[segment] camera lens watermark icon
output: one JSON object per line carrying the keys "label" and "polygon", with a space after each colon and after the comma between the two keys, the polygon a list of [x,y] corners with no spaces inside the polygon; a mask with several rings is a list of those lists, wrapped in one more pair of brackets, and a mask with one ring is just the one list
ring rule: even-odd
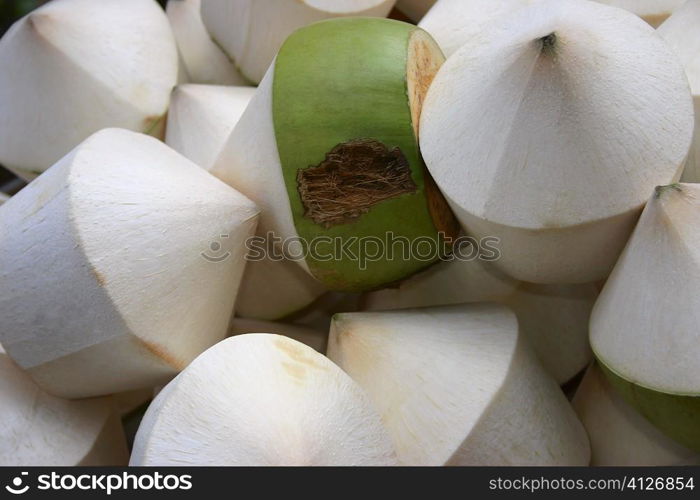
{"label": "camera lens watermark icon", "polygon": [[[212,241],[209,246],[209,248],[207,251],[201,252],[202,257],[207,261],[215,263],[219,263],[224,261],[230,257],[231,253],[227,251],[222,253],[223,247],[220,241]],[[229,238],[229,234],[222,234],[219,239],[225,239]]]}
{"label": "camera lens watermark icon", "polygon": [[22,487],[23,483],[23,476],[28,476],[28,472],[21,472],[21,475],[16,477],[12,480],[12,485],[5,486],[6,490],[11,493],[16,495],[20,495],[26,493],[29,489],[29,484]]}

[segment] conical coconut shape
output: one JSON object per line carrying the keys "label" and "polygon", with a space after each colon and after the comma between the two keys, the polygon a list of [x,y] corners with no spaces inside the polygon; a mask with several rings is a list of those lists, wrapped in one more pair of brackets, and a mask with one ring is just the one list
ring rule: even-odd
{"label": "conical coconut shape", "polygon": [[626,242],[651,188],[677,180],[691,144],[694,123],[692,101],[683,68],[667,46],[644,21],[625,11],[590,2],[561,0],[535,3],[500,29],[494,24],[488,35],[462,47],[441,68],[428,93],[421,119],[421,149],[428,168],[467,232],[476,238],[499,237],[501,256],[496,265],[509,274],[523,281],[546,284],[594,282],[608,275]]}
{"label": "conical coconut shape", "polygon": [[657,27],[662,23],[677,9],[683,5],[686,0],[594,0],[594,1],[627,10],[639,16],[652,26]]}
{"label": "conical coconut shape", "polygon": [[591,466],[664,466],[700,464],[700,455],[678,444],[663,434],[623,400],[611,387],[598,366],[594,365],[589,368],[580,385],[573,400],[573,406],[587,431],[591,444]]}
{"label": "conical coconut shape", "polygon": [[593,284],[571,285],[541,285],[522,283],[515,292],[504,301],[517,315],[521,330],[528,339],[538,357],[549,374],[561,385],[571,380],[588,366],[593,357],[588,338],[590,314],[600,290]]}
{"label": "conical coconut shape", "polygon": [[229,331],[232,336],[244,334],[257,333],[265,332],[288,337],[294,340],[302,343],[323,354],[325,353],[327,346],[328,335],[327,331],[322,331],[301,325],[286,323],[256,320],[238,318],[234,318]]}
{"label": "conical coconut shape", "polygon": [[687,447],[700,452],[700,319],[700,184],[677,184],[658,188],[650,199],[626,248],[601,293],[591,316],[590,337],[593,350],[614,387],[648,419],[665,433]]}
{"label": "conical coconut shape", "polygon": [[172,94],[170,108],[168,115],[165,141],[169,146],[206,170],[211,169],[229,135],[240,118],[255,93],[255,87],[235,87],[211,85],[186,84],[177,86]]}
{"label": "conical coconut shape", "polygon": [[433,6],[436,2],[436,0],[397,0],[396,7],[413,21],[416,22],[420,21]]}
{"label": "conical coconut shape", "polygon": [[286,38],[298,29],[321,20],[343,16],[359,16],[386,17],[396,0],[206,0],[202,5],[201,13],[204,23],[213,39],[234,62],[242,74],[249,80],[257,84],[261,81]]}
{"label": "conical coconut shape", "polygon": [[289,259],[294,260],[330,289],[345,291],[364,291],[401,280],[437,261],[445,251],[446,241],[455,234],[455,222],[445,202],[427,174],[417,146],[417,124],[424,93],[444,58],[427,33],[409,24],[386,19],[356,18],[325,21],[299,30],[289,37],[228,141],[211,172],[256,201],[263,210],[259,233],[277,238]]}
{"label": "conical coconut shape", "polygon": [[489,24],[496,22],[501,23],[519,9],[543,0],[440,0],[420,21],[419,26],[429,32],[440,46],[446,57],[450,57],[462,46],[468,43],[474,44],[486,42],[490,32]]}
{"label": "conical coconut shape", "polygon": [[174,34],[180,54],[190,81],[194,83],[226,85],[245,85],[249,83],[240,74],[230,59],[211,38],[202,20],[201,13],[201,0],[169,0],[166,7],[166,13]]}
{"label": "conical coconut shape", "polygon": [[675,10],[673,15],[656,30],[677,54],[683,64],[690,83],[694,101],[695,113],[695,135],[682,178],[683,182],[700,182],[700,28],[700,0],[688,0],[683,6]]}
{"label": "conical coconut shape", "polygon": [[368,392],[393,440],[399,460],[406,465],[586,465],[589,460],[589,446],[585,432],[559,387],[544,371],[519,331],[516,316],[505,307],[488,304],[471,304],[390,312],[343,314],[335,317],[330,333],[328,355]]}
{"label": "conical coconut shape", "polygon": [[[205,169],[210,170],[221,151],[228,137],[255,93],[255,87],[233,87],[191,84],[177,86],[173,93],[167,122],[166,143],[174,149]],[[273,320],[282,318],[307,306],[325,291],[324,287],[295,263],[284,260],[276,261],[251,252],[249,256],[235,309],[238,316]]]}
{"label": "conical coconut shape", "polygon": [[171,90],[175,86],[178,75],[178,57],[176,44],[165,14],[154,0],[55,0],[47,3],[13,25],[0,42],[0,163],[27,179],[31,179],[52,165],[90,135],[106,127],[120,127],[161,137]]}
{"label": "conical coconut shape", "polygon": [[233,337],[218,344],[201,355],[160,393],[149,408],[138,431],[130,465],[166,466],[171,465],[251,466],[282,465],[302,466],[395,465],[396,461],[389,436],[383,428],[379,417],[362,390],[341,370],[326,358],[309,347],[282,336],[267,334],[252,334]]}
{"label": "conical coconut shape", "polygon": [[[168,380],[199,354],[225,336],[245,261],[245,240],[254,233],[258,210],[252,202],[158,141],[145,135],[119,129],[104,129],[87,140],[0,208],[0,317],[4,318],[0,338],[9,355],[47,391],[63,397],[87,397],[153,386]],[[208,253],[216,242],[222,259],[215,259]]]}
{"label": "conical coconut shape", "polygon": [[77,401],[69,401],[52,396],[41,390],[26,373],[13,363],[0,346],[0,405],[3,423],[0,427],[0,466],[125,466],[129,455],[123,430],[111,398],[100,398]]}
{"label": "conical coconut shape", "polygon": [[478,259],[470,260],[456,259],[440,263],[398,284],[394,287],[367,293],[363,298],[363,309],[371,311],[403,309],[407,308],[489,301],[502,301],[514,292],[518,283],[500,272],[490,262]]}

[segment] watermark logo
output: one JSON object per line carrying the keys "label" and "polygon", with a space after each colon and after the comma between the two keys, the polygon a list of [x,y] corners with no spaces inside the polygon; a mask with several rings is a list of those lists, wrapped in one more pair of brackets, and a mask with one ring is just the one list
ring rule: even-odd
{"label": "watermark logo", "polygon": [[118,473],[105,474],[85,473],[64,473],[52,472],[48,474],[42,474],[30,479],[28,472],[23,472],[18,476],[11,479],[10,484],[5,486],[6,491],[13,495],[22,495],[31,490],[30,498],[38,492],[73,491],[79,492],[84,491],[102,492],[109,496],[118,491],[146,491],[150,490],[161,491],[189,490],[193,489],[192,474],[165,474],[150,471],[146,473],[126,471]]}
{"label": "watermark logo", "polygon": [[[245,240],[246,260],[250,262],[269,261],[304,261],[309,259],[319,262],[339,261],[356,262],[359,270],[366,270],[369,263],[382,261],[387,262],[399,260],[417,262],[451,261],[455,260],[468,261],[478,260],[487,261],[497,261],[500,257],[499,238],[493,237],[476,238],[468,236],[449,238],[443,233],[434,238],[424,236],[411,239],[389,231],[383,237],[373,236],[360,237],[354,236],[335,237],[319,236],[309,240],[298,237],[282,238],[271,231],[264,235],[253,236]],[[224,248],[221,242],[225,239],[233,244],[228,234],[221,234],[216,240],[209,243],[209,248],[200,254],[209,262],[218,263],[224,262],[233,254]]]}
{"label": "watermark logo", "polygon": [[229,238],[229,234],[221,234],[218,240],[213,241],[209,244],[209,248],[205,251],[201,253],[202,257],[206,260],[210,262],[217,263],[223,262],[229,258],[231,254],[229,251],[225,251],[222,241]]}
{"label": "watermark logo", "polygon": [[25,493],[30,489],[29,485],[23,485],[23,477],[28,476],[28,472],[21,472],[21,475],[13,478],[11,485],[4,486],[9,493],[16,495],[21,495]]}

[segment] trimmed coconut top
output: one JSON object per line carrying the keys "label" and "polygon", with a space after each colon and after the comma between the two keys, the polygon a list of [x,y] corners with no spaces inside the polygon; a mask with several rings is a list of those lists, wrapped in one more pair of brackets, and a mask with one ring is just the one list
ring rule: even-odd
{"label": "trimmed coconut top", "polygon": [[[177,70],[177,50],[169,24],[161,9],[150,0],[104,0],[97,2],[90,0],[61,0],[48,3],[32,12],[19,23],[18,30],[24,22],[27,29],[33,30],[40,39],[49,44],[70,62],[75,65],[73,71],[84,71],[107,88],[126,105],[134,106],[146,112],[162,114],[167,109],[168,91],[176,80]],[[162,38],[162,42],[152,43]]]}
{"label": "trimmed coconut top", "polygon": [[598,358],[611,370],[626,380],[648,388],[668,393],[697,395],[700,384],[700,285],[700,184],[676,184],[655,189],[627,246],[605,286],[593,310],[590,326],[592,347]]}
{"label": "trimmed coconut top", "polygon": [[700,96],[700,1],[694,0],[688,0],[678,9],[658,28],[658,32],[669,44],[680,58],[685,68],[694,96]]}
{"label": "trimmed coconut top", "polygon": [[394,451],[377,415],[360,388],[341,370],[326,358],[309,347],[288,338],[267,334],[248,334],[230,338],[209,349],[194,361],[160,393],[151,405],[138,432],[132,457],[133,465],[395,465]]}
{"label": "trimmed coconut top", "polygon": [[[177,80],[178,64],[177,47],[168,21],[161,8],[151,0],[60,0],[47,3],[15,23],[0,41],[0,129],[0,161],[8,167],[37,173],[45,170],[92,133],[106,127],[116,126],[147,133],[158,128],[168,107],[170,92]],[[39,136],[42,140],[32,140],[32,136]]]}
{"label": "trimmed coconut top", "polygon": [[166,13],[169,20],[188,76],[193,82],[204,83],[214,83],[222,85],[247,85],[246,80],[237,71],[228,57],[223,51],[211,38],[203,22],[201,14],[201,0],[174,0],[167,2]]}
{"label": "trimmed coconut top", "polygon": [[374,313],[347,313],[334,315],[329,341],[328,356],[336,362],[362,386],[366,388],[391,432],[400,457],[410,457],[409,463],[432,463],[431,457],[440,457],[443,462],[449,459],[479,421],[482,414],[499,392],[508,374],[518,343],[518,328],[516,316],[503,306],[487,304],[464,305]]}
{"label": "trimmed coconut top", "polygon": [[501,23],[519,9],[542,0],[440,0],[420,21],[419,26],[429,32],[436,40],[447,57],[451,56],[463,45],[467,43],[479,44],[488,42],[491,35],[489,24],[496,22]]}
{"label": "trimmed coconut top", "polygon": [[[214,266],[201,255],[213,241],[221,241],[220,254],[229,251],[251,232],[258,214],[255,204],[238,192],[153,138],[120,129],[107,129],[92,136],[77,149],[70,170],[70,190],[73,217],[85,254],[131,331],[159,356],[182,369],[196,355],[211,345],[212,339],[191,332],[205,331],[216,321],[224,335],[233,302],[225,313],[232,276],[221,277],[222,268]],[[119,229],[119,247],[105,248],[106,232]],[[222,286],[220,300],[212,300],[214,287]],[[149,290],[148,295],[134,292],[136,283],[139,289]],[[160,312],[153,315],[156,303]]]}
{"label": "trimmed coconut top", "polygon": [[552,3],[547,2],[525,9],[501,30],[494,29],[485,43],[467,44],[449,59],[440,70],[428,94],[421,119],[421,148],[428,168],[447,198],[470,214],[500,224],[532,229],[565,227],[603,219],[640,208],[653,185],[669,183],[679,173],[690,146],[694,126],[692,100],[681,64],[652,28],[631,13],[593,3],[563,0]]}
{"label": "trimmed coconut top", "polygon": [[186,84],[177,86],[172,94],[166,130],[166,143],[174,149],[206,170],[211,170],[231,132],[245,110],[256,91],[256,87],[238,87],[211,85]]}
{"label": "trimmed coconut top", "polygon": [[[77,465],[86,457],[93,447],[107,420],[113,412],[111,399],[103,398],[75,401],[66,400],[52,396],[42,391],[25,372],[20,369],[0,348],[0,404],[3,414],[3,423],[0,427],[0,465],[10,466],[25,465]],[[124,460],[126,460],[126,448],[124,443]]]}
{"label": "trimmed coconut top", "polygon": [[[125,332],[132,334],[134,342],[171,368],[180,369],[198,354],[225,335],[242,269],[243,240],[253,233],[259,210],[250,200],[152,137],[120,129],[106,129],[94,134],[2,207],[0,230],[22,231],[23,238],[4,238],[0,251],[7,264],[5,271],[16,279],[4,281],[4,309],[13,326],[1,334],[8,351],[25,368],[35,367],[108,341]],[[229,251],[230,259],[215,264],[203,257],[213,242],[220,242],[220,256]],[[37,262],[54,271],[49,275],[35,276],[25,268]],[[68,314],[62,308],[84,310],[85,314]],[[56,340],[55,323],[61,324],[60,342]],[[66,296],[67,282],[77,291]],[[33,292],[39,285],[43,293]]]}

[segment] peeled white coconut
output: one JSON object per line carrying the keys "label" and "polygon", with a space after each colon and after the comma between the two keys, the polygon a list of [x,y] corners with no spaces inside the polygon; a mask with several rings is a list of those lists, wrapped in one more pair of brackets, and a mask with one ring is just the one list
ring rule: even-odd
{"label": "peeled white coconut", "polygon": [[419,22],[435,4],[437,0],[397,0],[396,7],[408,17],[415,22]]}
{"label": "peeled white coconut", "polygon": [[233,337],[218,344],[201,355],[176,378],[161,391],[147,411],[135,440],[131,465],[142,466],[198,465],[221,466],[301,466],[396,465],[396,459],[390,440],[367,396],[343,371],[313,349],[286,337],[268,334],[252,334]]}
{"label": "peeled white coconut", "polygon": [[657,27],[662,23],[677,9],[683,5],[686,0],[594,0],[594,1],[627,10],[639,16],[652,26]]}
{"label": "peeled white coconut", "polygon": [[232,130],[245,110],[256,89],[252,87],[235,87],[211,85],[186,84],[177,86],[172,94],[170,108],[168,115],[165,142],[171,147],[206,170],[210,170]]}
{"label": "peeled white coconut", "polygon": [[519,332],[515,315],[503,306],[488,304],[464,305],[385,312],[342,314],[335,317],[330,332],[328,356],[364,388],[377,408],[392,439],[401,464],[419,466],[458,465],[538,465],[587,465],[590,454],[588,441],[584,430],[557,384],[545,372]]}
{"label": "peeled white coconut", "polygon": [[[224,145],[219,156],[211,170],[212,174],[243,193],[254,201],[261,209],[257,234],[264,238],[270,232],[281,237],[296,235],[289,206],[287,192],[279,162],[272,121],[263,118],[272,116],[272,92],[273,74],[269,73],[267,78],[261,83],[251,101]],[[283,279],[272,283],[270,287],[273,291],[283,285]],[[260,262],[274,262],[268,258]]]}
{"label": "peeled white coconut", "polygon": [[501,256],[496,265],[512,276],[523,281],[547,284],[592,282],[606,277],[620,253],[653,186],[678,180],[691,143],[694,123],[692,100],[681,64],[652,28],[631,13],[592,2],[558,0],[533,4],[501,28],[493,24],[488,35],[462,47],[441,68],[429,90],[421,117],[420,144],[427,166],[467,232],[476,237],[499,237]]}
{"label": "peeled white coconut", "polygon": [[236,335],[265,332],[288,337],[304,344],[323,354],[326,350],[328,336],[327,331],[322,331],[310,328],[305,326],[286,323],[236,318],[234,318],[230,330],[231,335]]}
{"label": "peeled white coconut", "polygon": [[127,464],[129,455],[123,430],[112,399],[108,397],[76,401],[64,400],[48,394],[39,388],[26,373],[13,363],[0,346],[0,417],[2,421],[0,428],[0,466],[122,466]]}
{"label": "peeled white coconut", "polygon": [[[166,143],[174,149],[206,170],[210,170],[219,155],[231,132],[245,110],[256,89],[252,87],[236,87],[190,84],[177,86],[172,95],[166,130]],[[248,261],[235,308],[238,316],[273,320],[282,318],[307,306],[325,291],[324,287],[296,264],[288,261],[277,261],[266,259]]]}
{"label": "peeled white coconut", "polygon": [[472,302],[501,301],[512,294],[518,285],[516,281],[504,275],[489,262],[480,259],[470,260],[454,259],[448,262],[440,263],[419,274],[400,283],[394,288],[388,288],[364,294],[362,306],[363,310],[389,310],[440,305],[446,305]]}
{"label": "peeled white coconut", "polygon": [[207,0],[202,2],[201,13],[204,24],[214,40],[234,62],[242,75],[256,84],[260,82],[286,38],[297,29],[321,20],[337,17],[354,16],[386,17],[394,5],[396,0]]}
{"label": "peeled white coconut", "polygon": [[[208,347],[225,337],[244,265],[245,241],[255,231],[258,209],[251,201],[152,137],[120,129],[105,129],[89,138],[0,208],[0,317],[4,318],[0,338],[9,355],[47,391],[68,398],[88,397],[153,386],[168,380]],[[219,246],[213,259],[214,242]]]}
{"label": "peeled white coconut", "polygon": [[600,290],[593,284],[571,285],[541,285],[522,283],[517,289],[505,302],[517,315],[521,330],[526,336],[544,367],[561,386],[583,371],[593,358],[588,339],[590,314]]}
{"label": "peeled white coconut", "polygon": [[591,316],[590,337],[593,350],[614,387],[643,415],[665,433],[683,445],[700,452],[700,330],[700,184],[675,184],[657,188],[649,201],[631,238],[600,295]]}
{"label": "peeled white coconut", "polygon": [[476,44],[486,42],[492,32],[488,25],[494,22],[502,22],[520,8],[527,6],[542,0],[440,0],[420,21],[419,26],[429,32],[438,43],[446,57],[450,57],[462,46],[467,43]]}
{"label": "peeled white coconut", "polygon": [[[287,195],[281,169],[266,168],[270,161],[279,164],[275,146],[269,142],[275,139],[269,123],[259,119],[267,113],[272,114],[271,89],[272,79],[270,75],[260,86],[248,107],[256,107],[256,112],[245,112],[234,128],[237,132],[231,134],[212,168],[212,173],[253,199],[262,209],[257,234],[267,243],[262,246],[263,252],[267,251],[268,234],[280,235],[279,226],[295,234],[289,210],[275,210],[274,205],[280,202],[286,203]],[[280,319],[306,307],[326,289],[296,263],[288,259],[276,260],[262,254],[260,259],[248,261],[236,308],[237,316],[270,320]],[[255,164],[237,161],[242,155],[259,159]],[[276,215],[281,212],[282,218]]]}
{"label": "peeled white coconut", "polygon": [[611,387],[598,366],[592,365],[586,373],[573,399],[573,406],[587,431],[591,444],[591,466],[664,466],[683,465],[693,463],[700,464],[700,455],[680,445],[664,435],[629,405]]}
{"label": "peeled white coconut", "polygon": [[14,24],[0,41],[0,163],[27,179],[31,179],[49,167],[91,134],[107,127],[120,127],[161,137],[170,95],[178,77],[178,55],[175,40],[165,14],[154,0],[55,0],[45,4]]}
{"label": "peeled white coconut", "polygon": [[689,80],[694,101],[695,111],[695,136],[682,178],[683,182],[700,182],[700,28],[700,0],[688,0],[683,6],[674,11],[670,18],[660,26],[657,31],[681,59]]}
{"label": "peeled white coconut", "polygon": [[176,40],[178,48],[191,83],[227,85],[246,85],[247,81],[240,74],[232,62],[222,50],[211,38],[202,20],[201,13],[201,6],[202,0],[169,0],[166,7],[166,12]]}

